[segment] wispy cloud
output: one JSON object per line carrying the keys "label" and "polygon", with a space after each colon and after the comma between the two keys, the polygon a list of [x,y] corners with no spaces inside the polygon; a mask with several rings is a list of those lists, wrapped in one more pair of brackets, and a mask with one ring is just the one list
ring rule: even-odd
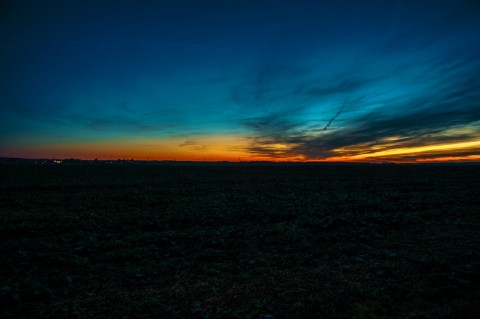
{"label": "wispy cloud", "polygon": [[195,151],[202,151],[206,149],[206,145],[204,145],[196,141],[191,140],[187,140],[177,146],[187,148]]}
{"label": "wispy cloud", "polygon": [[[383,150],[399,147],[414,147],[436,143],[477,140],[480,132],[480,69],[479,56],[461,54],[448,56],[450,60],[446,60],[443,56],[429,63],[423,58],[424,53],[420,52],[417,58],[409,65],[404,65],[396,70],[396,74],[381,75],[381,64],[371,63],[363,80],[357,73],[353,81],[345,74],[345,78],[332,78],[329,85],[319,86],[314,77],[310,77],[305,73],[294,81],[290,78],[291,87],[287,87],[279,94],[275,95],[267,89],[285,80],[276,78],[286,76],[286,72],[273,74],[260,71],[259,80],[251,82],[251,86],[258,86],[258,90],[251,89],[251,92],[260,92],[249,101],[253,105],[263,106],[261,115],[244,119],[240,122],[251,131],[252,135],[247,151],[255,155],[275,158],[296,157],[307,159],[319,159],[339,156],[353,156],[374,150]],[[306,115],[311,113],[322,114],[324,118],[313,118]],[[337,109],[332,115],[332,101],[337,101]],[[471,151],[459,150],[459,154],[465,153],[472,155]],[[343,119],[336,127],[332,126],[339,118]],[[252,112],[258,112],[258,108],[251,107]],[[448,154],[453,156],[456,151],[450,150]],[[434,151],[425,156],[435,156]],[[357,96],[350,101],[350,96]],[[474,129],[465,130],[466,126]],[[404,85],[399,88],[393,85]],[[418,65],[418,61],[426,63]],[[391,94],[388,89],[395,90]]]}

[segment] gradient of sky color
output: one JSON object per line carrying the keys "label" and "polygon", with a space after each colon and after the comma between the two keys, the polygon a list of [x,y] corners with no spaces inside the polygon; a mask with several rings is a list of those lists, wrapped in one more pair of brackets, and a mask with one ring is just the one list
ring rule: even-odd
{"label": "gradient of sky color", "polygon": [[7,0],[0,3],[0,156],[40,158],[116,158],[198,160],[246,160],[427,161],[480,160],[480,1],[301,1],[227,1],[223,0],[119,1],[84,0],[42,1]]}

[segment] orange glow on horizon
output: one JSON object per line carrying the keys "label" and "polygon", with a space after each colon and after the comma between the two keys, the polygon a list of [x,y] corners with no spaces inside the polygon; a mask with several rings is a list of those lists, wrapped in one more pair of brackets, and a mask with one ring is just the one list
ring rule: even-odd
{"label": "orange glow on horizon", "polygon": [[[445,161],[450,161],[462,159],[469,160],[476,160],[480,158],[480,155],[475,155],[464,156],[442,155],[450,151],[464,150],[477,151],[480,153],[480,140],[473,141],[469,141],[425,146],[399,147],[393,147],[385,150],[377,151],[375,150],[380,148],[375,146],[363,149],[354,149],[362,154],[350,155],[341,155],[329,158],[326,160],[333,161],[365,161],[374,160],[376,161],[387,160],[395,162],[437,162],[441,158],[445,159]],[[339,154],[351,152],[351,148],[342,148],[333,150]],[[433,157],[421,158],[427,154],[437,155]]]}
{"label": "orange glow on horizon", "polygon": [[[135,139],[91,141],[87,140],[75,143],[65,143],[24,145],[12,154],[0,154],[5,157],[42,158],[76,158],[86,160],[98,159],[103,160],[123,159],[150,160],[203,161],[213,162],[222,161],[237,162],[260,161],[289,162],[381,162],[412,163],[465,161],[480,161],[480,140],[468,141],[424,146],[398,147],[398,144],[393,144],[399,137],[388,138],[375,145],[358,145],[332,150],[336,155],[325,158],[307,158],[300,154],[288,154],[293,145],[279,144],[269,144],[264,146],[274,154],[277,150],[282,156],[256,154],[249,152],[249,139],[235,136],[226,136],[206,135],[194,140],[185,140],[185,138],[157,139],[151,138],[139,140]],[[455,155],[455,151],[471,153],[466,155]]]}

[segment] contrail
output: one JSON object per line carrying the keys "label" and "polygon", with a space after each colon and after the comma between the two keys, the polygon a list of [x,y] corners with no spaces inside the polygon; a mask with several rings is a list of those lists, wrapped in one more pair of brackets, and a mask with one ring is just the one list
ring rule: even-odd
{"label": "contrail", "polygon": [[336,118],[342,113],[346,103],[345,101],[341,106],[340,108],[337,112],[328,122],[323,129],[323,130],[327,130],[327,129]]}
{"label": "contrail", "polygon": [[[328,129],[328,128],[335,119],[342,113],[344,109],[346,104],[347,104],[348,98],[345,99],[345,100],[338,111],[337,112],[328,122],[323,129],[324,131]],[[365,97],[363,96],[355,100],[350,102],[351,103],[359,101]]]}

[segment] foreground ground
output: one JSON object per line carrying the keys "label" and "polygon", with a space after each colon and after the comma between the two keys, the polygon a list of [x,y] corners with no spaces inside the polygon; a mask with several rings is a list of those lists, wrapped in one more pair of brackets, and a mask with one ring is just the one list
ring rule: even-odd
{"label": "foreground ground", "polygon": [[120,166],[24,166],[0,165],[0,317],[7,318],[69,318],[73,317],[154,318],[480,318],[480,166],[420,166],[386,165],[364,166],[232,166],[228,167]]}

